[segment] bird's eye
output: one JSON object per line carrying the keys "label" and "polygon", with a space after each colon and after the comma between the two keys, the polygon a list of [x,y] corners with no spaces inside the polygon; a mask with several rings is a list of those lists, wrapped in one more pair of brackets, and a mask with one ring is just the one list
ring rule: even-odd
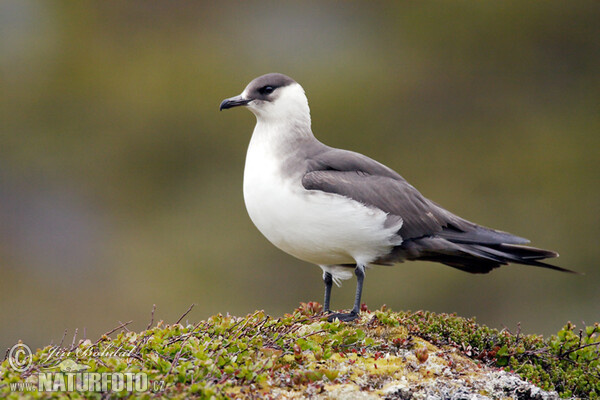
{"label": "bird's eye", "polygon": [[273,91],[276,89],[272,86],[265,86],[263,87],[262,87],[258,90],[261,95],[267,95],[273,93]]}

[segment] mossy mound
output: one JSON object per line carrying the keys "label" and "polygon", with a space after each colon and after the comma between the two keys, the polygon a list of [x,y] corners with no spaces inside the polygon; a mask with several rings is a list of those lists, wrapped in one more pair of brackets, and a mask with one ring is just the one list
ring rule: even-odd
{"label": "mossy mound", "polygon": [[[31,367],[23,372],[14,371],[8,358],[0,366],[0,394],[9,398],[102,398],[106,397],[175,398],[425,398],[494,398],[547,399],[566,397],[598,399],[600,395],[600,327],[596,324],[577,331],[570,322],[555,336],[545,340],[541,336],[513,334],[507,331],[498,331],[457,316],[424,312],[393,312],[384,308],[373,312],[364,309],[358,321],[351,323],[329,322],[321,315],[319,303],[307,303],[282,318],[272,318],[259,311],[245,317],[217,315],[193,325],[158,323],[155,327],[139,333],[122,330],[114,339],[105,335],[94,343],[87,339],[57,353],[57,347],[49,346],[34,353]],[[84,373],[115,373],[144,374],[149,383],[144,391],[126,390],[106,392],[84,391],[65,392],[59,381],[54,392],[38,392],[40,372],[56,371],[61,375]],[[33,391],[15,391],[23,381],[32,386]]]}

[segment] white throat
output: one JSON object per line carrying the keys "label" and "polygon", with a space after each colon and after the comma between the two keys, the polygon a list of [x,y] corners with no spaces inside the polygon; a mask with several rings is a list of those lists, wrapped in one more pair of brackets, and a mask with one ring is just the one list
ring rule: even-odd
{"label": "white throat", "polygon": [[[256,100],[248,104],[247,108],[254,113],[257,119],[257,124],[253,135],[274,133],[277,132],[279,136],[286,136],[291,135],[292,137],[269,138],[277,141],[291,139],[296,135],[303,136],[308,135],[312,137],[310,112],[308,101],[303,88],[297,83],[292,84],[279,89],[278,97],[270,102]],[[245,90],[241,96],[246,98],[247,94]]]}

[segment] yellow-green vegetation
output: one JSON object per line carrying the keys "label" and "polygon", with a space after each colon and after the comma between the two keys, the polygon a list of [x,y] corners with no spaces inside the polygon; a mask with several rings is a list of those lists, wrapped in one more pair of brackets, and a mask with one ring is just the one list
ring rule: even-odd
{"label": "yellow-green vegetation", "polygon": [[67,392],[15,391],[15,383],[28,382],[37,388],[40,373],[46,371],[69,373],[145,373],[150,383],[147,391],[140,392],[124,391],[110,393],[110,397],[231,398],[301,398],[306,397],[341,398],[412,398],[409,389],[443,384],[446,391],[461,391],[468,385],[475,393],[492,398],[510,398],[506,388],[502,397],[494,393],[491,375],[517,378],[500,370],[513,371],[545,391],[557,391],[561,397],[598,399],[600,394],[600,328],[598,324],[578,329],[570,322],[555,336],[545,339],[539,336],[515,334],[476,324],[474,320],[451,315],[426,312],[394,312],[384,308],[372,312],[365,309],[356,323],[327,322],[318,303],[303,304],[299,308],[281,318],[273,318],[260,311],[244,317],[217,315],[192,325],[158,323],[155,327],[138,333],[124,329],[113,338],[105,334],[97,341],[83,340],[67,348],[49,346],[34,353],[32,366],[24,372],[14,371],[7,358],[0,366],[0,395],[10,398],[29,396],[33,398],[104,398],[106,393],[93,391]]}

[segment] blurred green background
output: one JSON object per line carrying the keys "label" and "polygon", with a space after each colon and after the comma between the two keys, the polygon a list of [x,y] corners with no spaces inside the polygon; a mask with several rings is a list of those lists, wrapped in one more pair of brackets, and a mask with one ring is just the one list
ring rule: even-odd
{"label": "blurred green background", "polygon": [[[586,273],[582,277],[522,266],[506,266],[487,275],[470,275],[442,265],[419,262],[368,270],[363,300],[373,309],[385,304],[395,309],[455,312],[493,326],[544,334],[556,332],[568,319],[579,325],[600,320],[600,23],[599,1],[414,2],[113,2],[1,1],[0,8],[0,346],[5,349],[20,339],[33,347],[59,341],[67,328],[69,341],[75,329],[92,340],[121,322],[134,320],[130,328],[140,330],[148,324],[153,304],[157,304],[155,319],[173,323],[193,302],[192,322],[216,313],[246,314],[262,308],[274,317],[293,310],[301,301],[322,300],[321,270],[280,252],[263,238],[248,219],[242,199],[242,177],[245,153],[255,120],[247,110],[217,111],[221,99],[239,94],[252,78],[270,72],[285,72],[304,86],[310,100],[314,133],[326,144],[362,152],[396,169],[425,195],[463,217],[531,239],[533,245],[560,252],[559,265]],[[354,280],[333,291],[333,308],[350,307],[354,295]]]}

